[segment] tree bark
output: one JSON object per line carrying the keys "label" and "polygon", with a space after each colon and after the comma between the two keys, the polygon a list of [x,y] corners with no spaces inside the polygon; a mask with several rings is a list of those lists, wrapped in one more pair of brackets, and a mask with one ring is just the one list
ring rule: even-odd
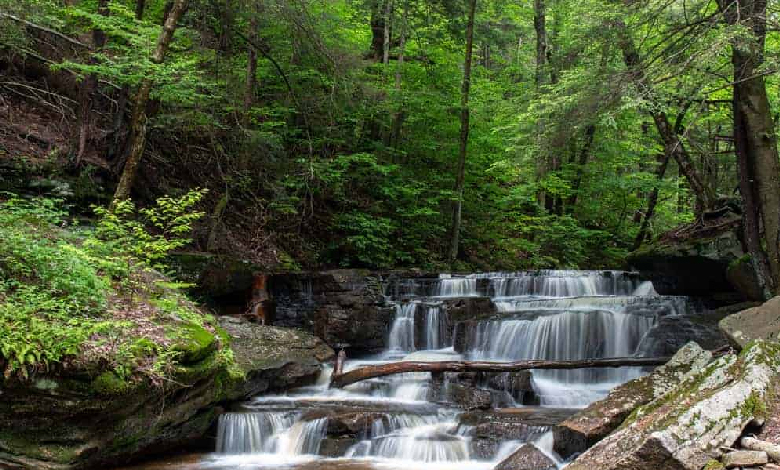
{"label": "tree bark", "polygon": [[417,372],[430,372],[434,373],[455,372],[511,372],[535,369],[547,369],[562,370],[592,368],[610,368],[630,366],[658,366],[668,363],[670,357],[658,358],[646,358],[624,357],[620,358],[597,359],[574,361],[560,361],[532,360],[513,362],[459,361],[427,362],[419,362],[407,361],[361,367],[339,374],[333,374],[331,378],[331,387],[341,388],[360,381],[402,373]]}
{"label": "tree bark", "polygon": [[[78,148],[75,160],[75,166],[79,167],[86,151],[87,143],[95,97],[98,85],[98,78],[96,74],[89,74],[83,82],[80,90],[79,123],[79,137]],[[93,46],[95,53],[103,48],[106,42],[106,35],[101,29],[95,28],[92,33],[93,39]],[[108,4],[110,0],[99,0],[97,7],[98,14],[105,16],[109,16]],[[95,64],[95,59],[90,57],[89,64]]]}
{"label": "tree bark", "polygon": [[[743,200],[744,241],[759,279],[767,297],[780,294],[780,164],[777,146],[777,138],[764,78],[760,68],[763,62],[767,28],[766,24],[767,0],[719,0],[719,5],[728,24],[745,26],[752,33],[752,37],[738,36],[732,45],[732,61],[734,69],[733,103],[735,148],[739,172],[740,190]],[[763,222],[764,235],[762,244],[759,222]]]}
{"label": "tree bark", "polygon": [[143,18],[145,10],[146,2],[145,0],[136,0],[135,15],[136,20],[140,20]]}
{"label": "tree bark", "polygon": [[[115,203],[129,198],[134,182],[139,164],[143,155],[145,148],[147,129],[147,121],[146,108],[153,83],[152,78],[144,78],[136,96],[131,128],[131,138],[130,151],[111,205],[112,210]],[[167,15],[155,49],[151,57],[151,61],[156,64],[160,64],[164,62],[165,55],[169,47],[178,24],[188,5],[188,0],[174,0],[172,6]]]}
{"label": "tree bark", "polygon": [[[534,26],[536,37],[536,57],[535,80],[537,94],[541,94],[541,89],[545,82],[545,68],[547,57],[546,5],[544,0],[534,0]],[[546,154],[542,150],[542,140],[545,128],[544,123],[540,118],[537,123],[537,139],[539,154],[537,157],[536,168],[537,180],[542,181],[547,173],[548,169]],[[544,190],[539,190],[537,196],[540,206],[548,210],[551,208],[553,201],[547,195]]]}
{"label": "tree bark", "polygon": [[384,17],[383,38],[383,49],[382,62],[386,67],[389,63],[390,49],[390,45],[391,37],[390,35],[391,19],[393,7],[393,0],[386,0],[385,3]]}
{"label": "tree bark", "polygon": [[464,192],[465,176],[465,165],[467,154],[470,125],[469,97],[470,93],[473,47],[474,25],[477,0],[469,0],[469,9],[466,36],[466,45],[465,52],[464,73],[461,94],[461,113],[460,122],[459,155],[455,188],[455,199],[452,215],[451,238],[450,248],[448,257],[450,262],[454,262],[457,257],[459,249],[459,239],[462,216],[462,201]]}

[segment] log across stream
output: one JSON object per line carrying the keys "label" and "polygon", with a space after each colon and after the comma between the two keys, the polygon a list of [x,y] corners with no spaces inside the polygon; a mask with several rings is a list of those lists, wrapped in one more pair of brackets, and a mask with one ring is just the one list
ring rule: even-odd
{"label": "log across stream", "polygon": [[469,361],[452,361],[430,362],[406,361],[360,367],[346,372],[342,372],[342,358],[337,362],[330,384],[332,388],[341,388],[364,380],[402,373],[421,372],[441,373],[448,372],[513,372],[534,369],[551,369],[558,370],[571,369],[633,367],[662,365],[669,361],[670,357],[650,358],[622,357],[600,359],[569,361],[531,360],[511,362]]}

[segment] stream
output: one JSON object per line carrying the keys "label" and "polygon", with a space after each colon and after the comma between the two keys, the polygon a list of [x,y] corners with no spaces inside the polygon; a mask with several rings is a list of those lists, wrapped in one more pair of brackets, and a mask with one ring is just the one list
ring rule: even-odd
{"label": "stream", "polygon": [[[218,470],[241,469],[292,469],[489,470],[525,443],[533,444],[560,468],[566,464],[554,452],[550,425],[605,396],[614,387],[648,372],[647,368],[628,368],[533,371],[525,376],[518,373],[467,374],[447,373],[438,381],[428,373],[408,373],[367,380],[341,390],[328,388],[332,368],[326,366],[316,384],[291,391],[284,395],[254,397],[219,417],[215,452],[172,459],[133,468],[146,470],[167,469]],[[528,359],[571,360],[648,355],[648,333],[662,316],[682,314],[690,306],[685,298],[659,296],[648,282],[631,273],[612,271],[544,271],[528,273],[487,273],[459,276],[443,275],[435,279],[404,279],[387,286],[386,297],[396,308],[385,351],[375,356],[347,359],[345,371],[365,365],[407,360],[473,360],[512,361]],[[497,313],[455,324],[447,313],[446,300],[490,297]]]}

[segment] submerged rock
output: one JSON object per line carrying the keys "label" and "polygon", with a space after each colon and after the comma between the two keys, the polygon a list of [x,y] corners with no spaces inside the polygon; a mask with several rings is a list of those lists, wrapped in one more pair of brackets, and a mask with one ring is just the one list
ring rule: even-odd
{"label": "submerged rock", "polygon": [[766,415],[769,392],[780,372],[780,345],[761,341],[752,343],[738,356],[733,354],[720,357],[695,374],[691,374],[679,384],[646,405],[637,408],[619,429],[588,450],[567,467],[568,470],[610,470],[647,468],[670,470],[699,470],[713,458],[720,456],[722,447],[732,445],[751,421]]}
{"label": "submerged rock", "polygon": [[732,344],[738,348],[743,348],[751,341],[761,339],[776,341],[780,340],[780,297],[776,297],[759,306],[728,316],[719,322],[720,328]]}
{"label": "submerged rock", "polygon": [[631,381],[612,390],[607,397],[594,403],[553,428],[554,442],[554,450],[565,458],[577,453],[583,452],[604,438],[618,427],[638,406],[646,404],[664,394],[688,377],[701,371],[711,360],[712,354],[692,342],[684,347],[665,365],[658,368],[651,374]]}
{"label": "submerged rock", "polygon": [[532,444],[524,444],[521,448],[497,465],[494,470],[556,470],[557,464]]}

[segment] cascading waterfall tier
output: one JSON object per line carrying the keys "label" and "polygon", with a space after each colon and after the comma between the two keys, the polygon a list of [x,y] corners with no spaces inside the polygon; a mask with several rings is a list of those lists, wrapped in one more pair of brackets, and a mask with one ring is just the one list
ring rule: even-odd
{"label": "cascading waterfall tier", "polygon": [[[510,373],[479,376],[466,386],[459,374],[445,374],[443,380],[433,381],[430,373],[408,373],[367,380],[341,389],[328,389],[331,368],[327,368],[316,385],[297,389],[282,397],[260,397],[242,405],[241,411],[223,414],[219,419],[217,451],[220,455],[258,456],[260,463],[270,455],[282,459],[319,454],[322,440],[331,439],[330,431],[345,426],[338,421],[345,412],[361,423],[351,436],[354,442],[339,455],[343,459],[359,459],[364,466],[376,461],[394,468],[422,468],[489,469],[524,443],[531,442],[553,458],[550,430],[544,426],[516,425],[512,437],[495,445],[489,459],[480,462],[477,441],[485,432],[463,422],[457,401],[470,390],[489,391],[495,407],[519,406],[516,401],[531,387],[543,406],[579,408],[604,395],[610,388],[645,372],[637,368],[533,371],[530,377]],[[378,356],[348,360],[344,370],[401,360],[418,361],[472,360],[511,361],[528,359],[571,360],[632,356],[660,317],[686,314],[691,309],[686,299],[658,296],[651,283],[641,280],[637,274],[614,271],[536,271],[511,273],[487,273],[390,280],[385,289],[386,301],[395,306],[395,317],[388,329],[386,351]],[[471,315],[468,302],[492,306],[492,311]],[[460,309],[456,323],[451,316],[451,309]]]}

